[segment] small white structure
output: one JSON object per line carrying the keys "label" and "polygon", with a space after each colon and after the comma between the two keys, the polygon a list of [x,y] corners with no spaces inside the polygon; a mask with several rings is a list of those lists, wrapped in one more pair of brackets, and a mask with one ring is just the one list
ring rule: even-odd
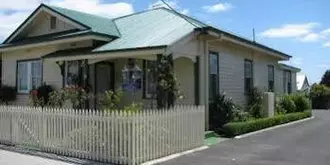
{"label": "small white structure", "polygon": [[309,91],[310,87],[310,85],[307,78],[306,74],[302,73],[297,73],[296,77],[297,83],[297,90],[300,91]]}

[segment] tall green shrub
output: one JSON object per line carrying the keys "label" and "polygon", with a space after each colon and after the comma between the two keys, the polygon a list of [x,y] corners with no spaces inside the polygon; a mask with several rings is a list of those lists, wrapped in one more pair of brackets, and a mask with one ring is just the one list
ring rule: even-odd
{"label": "tall green shrub", "polygon": [[283,108],[287,113],[292,113],[296,111],[296,106],[291,96],[290,95],[286,95],[282,97],[280,101],[280,105],[282,109]]}
{"label": "tall green shrub", "polygon": [[301,94],[300,94],[296,93],[298,94],[293,94],[292,93],[291,98],[295,105],[295,112],[302,112],[306,110],[310,110],[311,108],[310,102],[307,97]]}
{"label": "tall green shrub", "polygon": [[253,88],[250,92],[248,96],[247,112],[253,117],[256,118],[261,118],[262,116],[262,91],[257,88]]}
{"label": "tall green shrub", "polygon": [[313,84],[310,92],[310,96],[312,101],[312,108],[315,109],[329,109],[330,107],[330,88],[325,85]]}
{"label": "tall green shrub", "polygon": [[233,120],[234,116],[234,111],[236,108],[236,106],[231,98],[227,98],[223,93],[219,95],[218,95],[213,103],[211,103],[209,107],[210,123],[210,127],[212,130],[216,130],[220,128],[223,125]]}

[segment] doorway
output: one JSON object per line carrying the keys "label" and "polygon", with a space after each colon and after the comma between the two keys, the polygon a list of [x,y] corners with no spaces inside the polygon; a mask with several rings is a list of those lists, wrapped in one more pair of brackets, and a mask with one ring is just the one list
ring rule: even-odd
{"label": "doorway", "polygon": [[[105,91],[112,90],[114,90],[114,64],[110,62],[101,62],[95,64],[95,87],[94,85],[95,92],[95,96],[98,96],[105,93]],[[98,97],[95,97],[95,108],[97,109],[101,108],[99,106],[99,101]]]}

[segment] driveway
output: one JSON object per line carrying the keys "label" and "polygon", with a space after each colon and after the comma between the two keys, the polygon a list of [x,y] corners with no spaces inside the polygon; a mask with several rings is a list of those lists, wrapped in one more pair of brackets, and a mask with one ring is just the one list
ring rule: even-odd
{"label": "driveway", "polygon": [[318,110],[313,112],[315,117],[314,119],[301,123],[268,131],[255,135],[240,139],[235,139],[226,141],[210,148],[209,149],[187,155],[162,163],[162,165],[330,165],[330,111],[324,111]]}

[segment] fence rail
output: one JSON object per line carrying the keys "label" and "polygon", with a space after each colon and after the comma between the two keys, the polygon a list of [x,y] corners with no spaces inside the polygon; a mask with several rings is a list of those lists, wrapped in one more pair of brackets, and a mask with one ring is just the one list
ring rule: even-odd
{"label": "fence rail", "polygon": [[102,112],[94,110],[82,110],[64,109],[40,108],[9,106],[0,106],[0,143],[5,144],[12,144],[27,148],[32,148],[57,154],[110,163],[125,164],[136,164],[200,146],[202,146],[204,141],[204,107],[200,106],[178,106],[171,109],[155,110],[146,110],[136,113],[119,111],[111,112]]}

